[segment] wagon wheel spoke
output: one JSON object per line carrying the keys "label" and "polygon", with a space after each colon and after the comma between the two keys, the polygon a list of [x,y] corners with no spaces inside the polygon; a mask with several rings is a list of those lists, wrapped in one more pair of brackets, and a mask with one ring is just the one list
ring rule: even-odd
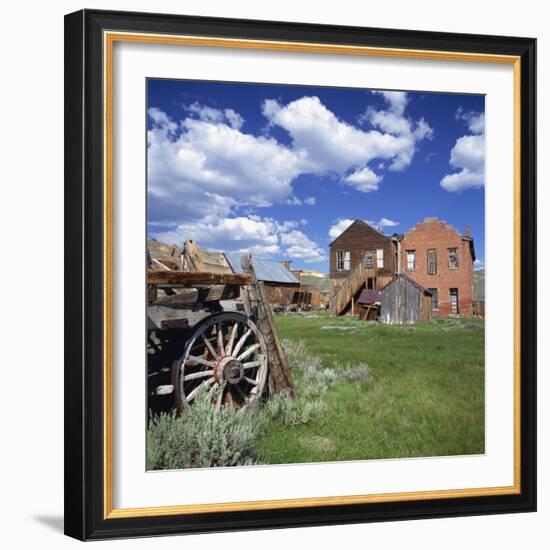
{"label": "wagon wheel spoke", "polygon": [[260,343],[256,343],[250,347],[240,355],[236,358],[240,361],[241,361],[250,355],[260,347]]}
{"label": "wagon wheel spoke", "polygon": [[205,334],[201,334],[201,337],[208,350],[215,359],[217,359],[218,358],[218,354],[217,354],[208,338],[203,335]]}
{"label": "wagon wheel spoke", "polygon": [[233,405],[234,403],[233,395],[232,395],[231,391],[227,391],[229,392],[226,392],[225,398],[224,400],[226,405]]}
{"label": "wagon wheel spoke", "polygon": [[209,367],[213,368],[215,365],[213,362],[205,360],[204,358],[196,356],[190,355],[189,354],[188,361],[191,362],[198,363],[198,364]]}
{"label": "wagon wheel spoke", "polygon": [[248,382],[250,384],[254,386],[257,386],[259,382],[246,376],[244,376],[244,380]]}
{"label": "wagon wheel spoke", "polygon": [[212,385],[214,382],[214,378],[210,378],[197,386],[186,396],[187,402],[191,402],[196,396],[199,390],[206,385],[207,386]]}
{"label": "wagon wheel spoke", "polygon": [[231,355],[233,345],[237,332],[238,327],[238,323],[236,322],[235,322],[232,328],[227,345],[225,352],[226,355]]}
{"label": "wagon wheel spoke", "polygon": [[237,343],[232,353],[233,356],[237,356],[237,355],[247,339],[250,335],[252,333],[252,329],[249,328],[241,337]]}
{"label": "wagon wheel spoke", "polygon": [[224,398],[224,394],[226,390],[226,385],[224,384],[221,389],[219,394],[216,400],[216,407],[217,409],[221,408]]}
{"label": "wagon wheel spoke", "polygon": [[208,371],[200,371],[196,373],[192,373],[187,375],[185,375],[183,379],[186,381],[204,378],[212,377],[214,373],[213,369]]}
{"label": "wagon wheel spoke", "polygon": [[253,361],[251,361],[249,362],[243,363],[243,369],[248,369],[261,366],[261,361],[257,360]]}
{"label": "wagon wheel spoke", "polygon": [[225,351],[224,349],[223,340],[223,330],[222,325],[220,322],[217,326],[217,344],[219,355],[219,356],[223,356]]}
{"label": "wagon wheel spoke", "polygon": [[240,387],[238,384],[234,385],[234,386],[242,398],[243,402],[247,404],[249,401],[248,397]]}

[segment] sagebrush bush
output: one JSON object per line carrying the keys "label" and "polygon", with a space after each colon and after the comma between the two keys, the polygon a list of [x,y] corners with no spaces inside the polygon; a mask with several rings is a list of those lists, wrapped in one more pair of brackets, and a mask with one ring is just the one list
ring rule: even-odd
{"label": "sagebrush bush", "polygon": [[305,372],[300,387],[300,394],[306,397],[318,397],[325,393],[330,385],[337,381],[338,377],[337,373],[332,369],[328,368],[324,368],[319,370],[309,370]]}
{"label": "sagebrush bush", "polygon": [[288,364],[291,369],[295,369],[301,372],[304,372],[323,368],[322,360],[319,357],[309,354],[303,340],[294,341],[283,339],[282,344],[287,360]]}
{"label": "sagebrush bush", "polygon": [[306,424],[314,419],[319,419],[322,415],[326,407],[324,403],[320,401],[316,401],[310,402],[298,399],[293,399],[284,393],[273,396],[265,405],[261,412],[264,417],[264,421],[268,422],[272,420],[276,420],[287,426]]}
{"label": "sagebrush bush", "polygon": [[165,469],[197,468],[244,465],[250,465],[255,463],[254,443],[263,428],[262,422],[254,415],[228,407],[217,409],[211,404],[215,396],[202,391],[197,394],[193,405],[179,415],[175,412],[162,414],[151,419],[148,430],[147,445],[147,467],[152,470]]}
{"label": "sagebrush bush", "polygon": [[359,382],[365,384],[372,382],[372,375],[368,364],[364,363],[360,363],[360,364],[353,366],[348,365],[339,367],[340,375],[342,379],[347,381],[354,382]]}

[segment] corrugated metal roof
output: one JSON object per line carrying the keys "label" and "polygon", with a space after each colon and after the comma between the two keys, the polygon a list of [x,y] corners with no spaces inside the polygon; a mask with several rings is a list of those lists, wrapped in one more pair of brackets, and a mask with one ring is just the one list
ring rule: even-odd
{"label": "corrugated metal roof", "polygon": [[[300,281],[286,268],[281,264],[277,262],[267,260],[252,256],[253,265],[255,270],[257,279],[261,281],[273,283],[300,285]],[[225,255],[231,267],[235,273],[244,273],[241,261],[242,254],[238,252],[225,252]]]}
{"label": "corrugated metal roof", "polygon": [[378,290],[368,289],[364,289],[361,293],[357,301],[359,303],[368,303],[381,302],[382,297],[382,293]]}

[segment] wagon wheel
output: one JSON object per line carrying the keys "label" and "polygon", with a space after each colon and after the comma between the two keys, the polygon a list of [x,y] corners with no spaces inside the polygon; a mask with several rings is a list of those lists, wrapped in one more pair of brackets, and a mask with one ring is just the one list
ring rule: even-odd
{"label": "wagon wheel", "polygon": [[257,326],[248,317],[236,312],[222,312],[207,318],[197,326],[191,338],[187,341],[183,358],[175,365],[174,380],[177,407],[181,410],[192,403],[201,387],[216,395],[213,404],[218,408],[224,405],[231,405],[240,408],[244,408],[260,398],[264,390],[268,370],[267,349],[264,339]]}

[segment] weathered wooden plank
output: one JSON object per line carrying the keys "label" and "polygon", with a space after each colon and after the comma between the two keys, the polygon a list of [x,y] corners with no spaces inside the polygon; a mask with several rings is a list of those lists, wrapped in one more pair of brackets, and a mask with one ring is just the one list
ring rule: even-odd
{"label": "weathered wooden plank", "polygon": [[151,261],[154,266],[164,271],[171,271],[171,268],[169,267],[159,260],[153,257]]}
{"label": "weathered wooden plank", "polygon": [[184,288],[175,293],[173,292],[168,295],[157,295],[154,303],[158,305],[170,305],[204,303],[214,301],[236,299],[239,295],[240,287],[233,285],[216,285],[203,288]]}
{"label": "weathered wooden plank", "polygon": [[283,349],[279,339],[271,308],[264,283],[256,279],[253,263],[250,257],[245,257],[242,266],[250,273],[253,282],[251,287],[243,287],[243,294],[247,293],[248,308],[257,321],[259,328],[265,340],[268,354],[269,370],[269,389],[275,393],[287,392],[292,397],[296,397],[296,391],[291,372]]}
{"label": "weathered wooden plank", "polygon": [[251,278],[250,274],[230,273],[193,272],[181,271],[158,271],[148,270],[147,277],[148,284],[201,285],[244,285],[251,284]]}
{"label": "weathered wooden plank", "polygon": [[187,271],[200,272],[206,271],[201,252],[198,246],[191,240],[187,240],[184,244],[183,256],[184,260],[184,266]]}

